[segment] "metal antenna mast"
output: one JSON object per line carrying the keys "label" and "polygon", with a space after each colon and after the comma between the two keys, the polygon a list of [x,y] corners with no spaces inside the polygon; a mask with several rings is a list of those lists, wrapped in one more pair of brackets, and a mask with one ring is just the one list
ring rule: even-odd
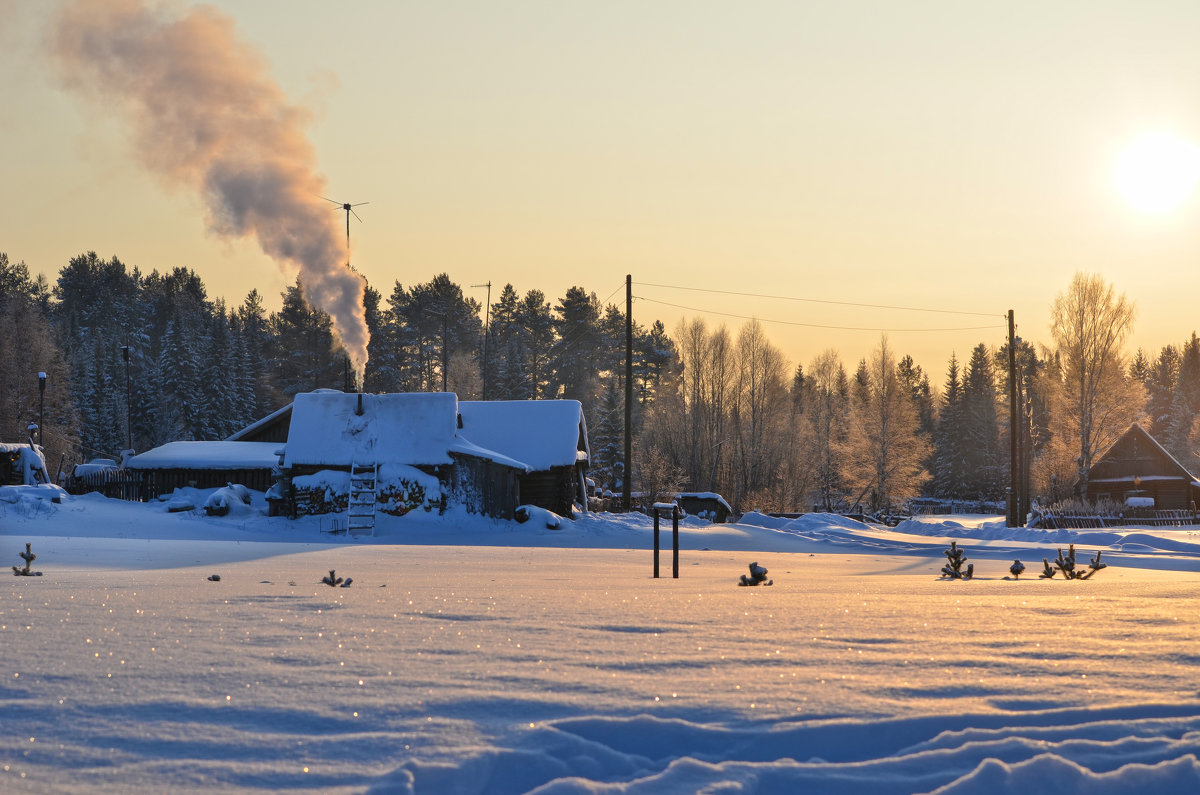
{"label": "metal antenna mast", "polygon": [[346,203],[338,202],[327,197],[322,196],[322,198],[336,205],[346,213],[346,229],[347,247],[348,253],[350,246],[350,224],[349,222],[351,214],[362,223],[362,219],[357,214],[353,208],[359,206],[363,206],[371,202],[351,203]]}

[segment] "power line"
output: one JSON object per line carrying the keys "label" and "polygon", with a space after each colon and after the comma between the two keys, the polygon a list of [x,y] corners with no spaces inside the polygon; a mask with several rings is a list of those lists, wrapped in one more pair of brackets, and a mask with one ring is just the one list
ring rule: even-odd
{"label": "power line", "polygon": [[[642,286],[710,293],[746,297],[762,298],[853,307],[934,313],[965,315],[987,317],[996,317],[998,313],[988,313],[968,311],[905,306],[862,303],[790,296],[762,294],[686,286],[638,282]],[[1003,313],[998,316],[1003,317]]]}
{"label": "power line", "polygon": [[640,296],[634,296],[639,300],[708,315],[717,315],[745,320],[755,320],[777,324],[831,330],[886,332],[890,333],[911,332],[944,332],[995,329],[1001,324],[962,327],[914,328],[887,328],[843,326],[819,324],[764,318],[719,311],[702,309],[661,301]]}

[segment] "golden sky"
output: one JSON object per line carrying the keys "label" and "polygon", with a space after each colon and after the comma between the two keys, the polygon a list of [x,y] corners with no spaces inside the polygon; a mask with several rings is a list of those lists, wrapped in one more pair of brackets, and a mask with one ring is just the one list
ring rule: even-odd
{"label": "golden sky", "polygon": [[[220,0],[211,4],[233,20],[238,38],[260,52],[289,99],[314,111],[308,130],[331,199],[367,203],[352,222],[353,264],[383,293],[446,272],[482,303],[484,282],[544,291],[552,302],[574,284],[621,301],[625,274],[632,274],[639,322],[703,315],[734,330],[754,315],[794,365],[833,346],[850,369],[875,346],[884,328],[895,352],[912,354],[940,384],[951,351],[964,360],[977,342],[1003,343],[1005,311],[1014,308],[1022,337],[1048,343],[1049,305],[1078,270],[1100,273],[1139,306],[1133,343],[1154,352],[1200,328],[1200,201],[1193,195],[1156,214],[1140,211],[1117,188],[1115,166],[1129,144],[1151,131],[1200,140],[1200,3],[1188,2],[674,2],[330,2],[326,0]],[[64,89],[42,42],[54,5],[26,0],[0,0],[0,250],[52,277],[73,255],[92,250],[143,269],[190,266],[233,305],[257,287],[272,308],[291,279],[250,240],[221,240],[206,231],[201,197],[165,184],[142,167],[122,119]],[[840,302],[981,312],[987,317],[900,311],[667,289],[653,284]]]}

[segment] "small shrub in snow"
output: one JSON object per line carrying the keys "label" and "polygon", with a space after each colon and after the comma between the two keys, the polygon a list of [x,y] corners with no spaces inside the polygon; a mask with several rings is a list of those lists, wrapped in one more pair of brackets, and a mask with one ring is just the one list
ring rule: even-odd
{"label": "small shrub in snow", "polygon": [[31,571],[31,564],[36,559],[37,555],[31,551],[31,543],[27,542],[25,545],[25,551],[18,554],[25,562],[24,567],[12,566],[13,572],[15,576],[42,576],[42,571],[35,572]]}
{"label": "small shrub in snow", "polygon": [[1090,560],[1087,570],[1077,569],[1076,555],[1074,545],[1070,543],[1068,552],[1065,556],[1060,548],[1052,569],[1050,562],[1043,558],[1044,570],[1039,577],[1044,578],[1053,578],[1057,572],[1061,572],[1066,580],[1076,579],[1088,579],[1101,569],[1106,568],[1107,564],[1101,562],[1101,552],[1097,551],[1096,556]]}
{"label": "small shrub in snow", "polygon": [[336,576],[335,570],[330,570],[328,576],[321,579],[321,582],[331,587],[336,587],[349,588],[352,582],[352,578],[344,578]]}
{"label": "small shrub in snow", "polygon": [[742,575],[738,584],[740,586],[755,586],[764,585],[768,586],[773,585],[773,580],[766,580],[768,571],[765,567],[760,566],[756,561],[749,564],[750,576]]}
{"label": "small shrub in snow", "polygon": [[973,576],[973,564],[968,564],[965,571],[961,568],[967,559],[964,551],[958,548],[956,541],[951,541],[950,548],[944,551],[949,562],[941,570],[944,577],[955,579],[970,580]]}
{"label": "small shrub in snow", "polygon": [[1009,569],[1014,579],[1019,579],[1020,574],[1024,572],[1026,567],[1018,558],[1012,564]]}

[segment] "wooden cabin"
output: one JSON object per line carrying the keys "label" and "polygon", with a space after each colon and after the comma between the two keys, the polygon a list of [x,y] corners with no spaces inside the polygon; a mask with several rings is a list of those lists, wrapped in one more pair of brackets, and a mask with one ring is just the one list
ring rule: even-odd
{"label": "wooden cabin", "polygon": [[521,462],[528,468],[519,478],[519,496],[521,504],[535,505],[570,518],[576,505],[586,513],[588,495],[586,473],[590,455],[586,424],[581,403],[574,400],[522,400],[518,401],[460,401],[458,407],[462,422],[462,434],[480,446]]}
{"label": "wooden cabin", "polygon": [[460,433],[457,395],[448,393],[345,394],[337,391],[296,394],[292,407],[287,441],[283,447],[280,481],[268,496],[273,512],[292,516],[347,511],[355,505],[395,515],[418,509],[443,511],[452,506],[462,506],[469,512],[510,519],[518,503],[518,477],[529,469],[523,462],[477,444]]}
{"label": "wooden cabin", "polygon": [[1152,437],[1143,427],[1135,424],[1095,461],[1089,471],[1086,487],[1086,498],[1092,502],[1107,500],[1123,503],[1132,498],[1153,499],[1153,507],[1158,510],[1177,509],[1194,510],[1200,499],[1200,481]]}
{"label": "wooden cabin", "polygon": [[147,499],[185,487],[203,489],[224,487],[227,483],[239,484],[256,491],[267,491],[275,482],[281,444],[271,442],[249,442],[175,441],[131,457],[126,464],[126,470],[138,475],[141,484],[140,499]]}

